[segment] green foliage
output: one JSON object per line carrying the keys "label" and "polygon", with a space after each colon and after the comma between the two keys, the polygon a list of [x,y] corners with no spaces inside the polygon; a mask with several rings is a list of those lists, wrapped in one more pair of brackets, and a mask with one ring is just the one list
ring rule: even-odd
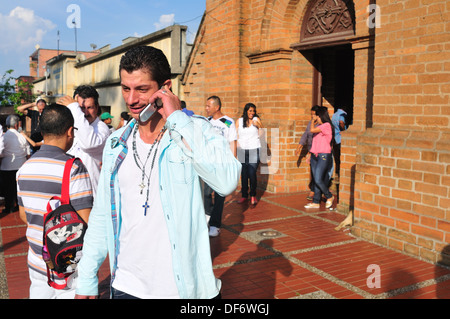
{"label": "green foliage", "polygon": [[11,69],[5,72],[1,79],[0,84],[0,105],[4,106],[9,105],[13,105],[16,113],[20,115],[24,115],[16,109],[17,107],[24,104],[32,102],[36,97],[32,94],[32,90],[33,86],[32,83],[26,82],[17,78],[12,76],[13,70]]}

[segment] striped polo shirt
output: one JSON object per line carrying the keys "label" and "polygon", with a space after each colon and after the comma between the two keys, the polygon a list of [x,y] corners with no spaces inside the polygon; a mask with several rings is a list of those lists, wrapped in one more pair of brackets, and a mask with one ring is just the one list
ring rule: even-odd
{"label": "striped polo shirt", "polygon": [[[26,236],[29,243],[28,260],[28,264],[29,268],[46,275],[46,265],[42,257],[43,223],[43,218],[47,211],[47,205],[52,196],[61,196],[62,179],[65,162],[71,157],[58,147],[44,144],[18,171],[17,176],[18,204],[26,209],[27,227]],[[76,160],[73,165],[71,171],[70,187],[69,188],[71,205],[77,210],[92,208],[93,202],[92,188],[89,176],[87,170],[80,160]],[[51,204],[54,209],[60,202],[56,200],[52,200]]]}

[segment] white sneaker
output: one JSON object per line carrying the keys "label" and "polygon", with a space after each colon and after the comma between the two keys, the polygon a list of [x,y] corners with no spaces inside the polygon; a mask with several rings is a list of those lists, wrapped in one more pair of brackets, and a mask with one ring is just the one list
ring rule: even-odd
{"label": "white sneaker", "polygon": [[220,233],[220,229],[214,226],[210,226],[209,235],[211,237],[217,237]]}

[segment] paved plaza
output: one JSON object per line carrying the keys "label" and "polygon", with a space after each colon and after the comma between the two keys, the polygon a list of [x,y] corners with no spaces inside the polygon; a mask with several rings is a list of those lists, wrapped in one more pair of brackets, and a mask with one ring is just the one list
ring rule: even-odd
{"label": "paved plaza", "polygon": [[[275,194],[263,193],[256,207],[249,204],[238,204],[240,196],[237,192],[226,199],[223,217],[223,225],[220,236],[210,239],[215,275],[223,281],[222,299],[388,299],[395,298],[450,299],[450,270],[363,240],[352,236],[348,229],[334,230],[345,217],[334,210],[326,210],[323,202],[320,209],[305,210],[307,193],[285,194]],[[16,213],[0,216],[1,245],[0,256],[0,299],[25,299],[29,297],[28,291],[29,283],[26,256],[28,246],[25,236],[25,227]],[[106,262],[99,271],[101,298],[109,298],[109,269]]]}

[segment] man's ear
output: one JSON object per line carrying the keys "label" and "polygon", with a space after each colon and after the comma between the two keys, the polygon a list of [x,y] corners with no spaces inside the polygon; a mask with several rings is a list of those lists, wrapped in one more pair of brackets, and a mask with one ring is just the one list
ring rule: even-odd
{"label": "man's ear", "polygon": [[73,138],[74,138],[75,132],[75,130],[73,126],[71,126],[67,131],[67,133],[66,133],[68,137]]}
{"label": "man's ear", "polygon": [[163,85],[163,86],[167,86],[170,91],[172,88],[172,81],[169,79],[165,81]]}

